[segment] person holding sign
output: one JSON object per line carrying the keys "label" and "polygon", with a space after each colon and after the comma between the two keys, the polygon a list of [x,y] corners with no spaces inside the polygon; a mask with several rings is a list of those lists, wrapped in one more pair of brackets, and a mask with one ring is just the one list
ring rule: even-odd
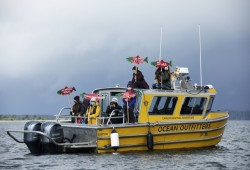
{"label": "person holding sign", "polygon": [[160,67],[156,69],[155,74],[154,82],[153,87],[153,89],[171,89],[171,86],[169,82],[170,82],[170,75],[169,66],[167,67],[160,68]]}
{"label": "person holding sign", "polygon": [[127,122],[130,123],[135,123],[134,110],[134,109],[136,102],[136,94],[132,88],[132,85],[130,84],[128,84],[126,92],[122,93],[123,103],[124,101],[123,110],[124,108],[124,113],[128,113],[126,114],[127,116]]}

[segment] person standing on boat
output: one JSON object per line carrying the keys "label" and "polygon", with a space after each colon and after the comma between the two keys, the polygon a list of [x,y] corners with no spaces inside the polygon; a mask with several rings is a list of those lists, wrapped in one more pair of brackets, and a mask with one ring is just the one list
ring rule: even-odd
{"label": "person standing on boat", "polygon": [[[114,99],[113,97],[110,103],[111,104],[107,106],[106,113],[108,117],[109,117],[108,122],[111,121],[112,124],[122,123],[123,121],[124,120],[120,118],[123,116],[122,107],[118,104],[118,100],[115,96]],[[112,116],[111,114],[112,112]]]}
{"label": "person standing on boat", "polygon": [[106,112],[109,117],[111,113],[113,110],[121,110],[122,108],[118,103],[118,99],[115,97],[113,98],[112,99],[109,106],[107,106]]}
{"label": "person standing on boat", "polygon": [[[78,116],[82,117],[83,115],[86,111],[86,107],[84,107],[83,103],[80,101],[80,97],[79,96],[75,96],[74,99],[74,104],[72,108],[71,107],[70,115],[74,116]],[[76,120],[76,118],[74,117],[73,118],[72,116],[71,121],[73,124]]]}
{"label": "person standing on boat", "polygon": [[123,107],[124,113],[126,113],[125,115],[127,116],[128,114],[128,118],[127,118],[129,121],[129,123],[135,123],[134,109],[135,107],[136,101],[136,97],[135,92],[132,88],[132,84],[128,84],[127,87],[126,93],[127,92],[132,95],[134,94],[134,97],[133,97],[126,99],[127,98],[123,99],[124,104]]}
{"label": "person standing on boat", "polygon": [[149,89],[149,86],[145,80],[143,75],[141,71],[137,69],[139,68],[135,66],[132,68],[133,72],[133,76],[132,81],[134,88],[145,89]]}
{"label": "person standing on boat", "polygon": [[96,125],[100,123],[100,121],[99,117],[101,112],[101,107],[100,109],[99,102],[95,99],[97,98],[92,97],[94,98],[91,98],[90,102],[90,106],[88,108],[86,112],[87,122],[88,124],[92,124]]}
{"label": "person standing on boat", "polygon": [[160,68],[161,67],[157,68],[157,70],[155,72],[155,76],[154,83],[152,88],[155,89],[163,89],[168,90],[166,89],[171,89],[171,86],[169,82],[170,82],[170,72],[169,65],[168,67]]}

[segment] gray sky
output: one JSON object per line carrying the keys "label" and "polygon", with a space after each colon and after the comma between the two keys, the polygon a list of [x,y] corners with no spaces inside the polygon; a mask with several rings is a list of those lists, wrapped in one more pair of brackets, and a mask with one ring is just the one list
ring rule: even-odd
{"label": "gray sky", "polygon": [[[250,102],[249,98],[250,70],[248,65],[250,60],[250,24],[249,19],[250,0],[197,0],[183,1],[177,0],[173,1],[163,0],[128,0],[124,1],[118,0],[88,0],[84,1],[78,0],[59,1],[44,0],[40,1],[26,0],[0,0],[0,114],[56,114],[61,107],[67,106],[67,96],[60,96],[56,92],[65,86],[74,86],[78,90],[72,94],[71,98],[83,92],[89,93],[94,89],[100,87],[110,87],[119,84],[124,87],[131,78],[132,74],[131,69],[133,65],[124,59],[128,57],[139,55],[143,58],[147,56],[151,62],[158,60],[159,54],[160,28],[163,27],[162,58],[167,61],[172,60],[174,66],[188,67],[193,83],[199,83],[199,50],[198,25],[201,24],[202,52],[203,84],[212,84],[218,92],[214,105],[214,110],[249,110]],[[153,81],[155,67],[145,63],[139,66],[151,87]]]}

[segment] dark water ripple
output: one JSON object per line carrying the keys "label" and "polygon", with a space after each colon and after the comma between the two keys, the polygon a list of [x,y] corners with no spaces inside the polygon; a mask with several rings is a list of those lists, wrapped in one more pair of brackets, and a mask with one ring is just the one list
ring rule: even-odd
{"label": "dark water ripple", "polygon": [[[199,149],[183,150],[156,151],[150,152],[136,152],[122,153],[100,154],[72,154],[50,155],[41,155],[39,156],[31,155],[25,145],[17,143],[8,136],[5,131],[7,129],[23,129],[24,122],[12,122],[10,123],[0,122],[0,169],[12,169],[43,170],[56,169],[65,170],[72,169],[70,170],[95,169],[106,169],[110,170],[115,169],[120,169],[129,170],[134,169],[138,170],[145,169],[195,169],[199,170],[210,169],[220,170],[235,169],[250,169],[250,140],[249,136],[250,128],[250,121],[229,121],[222,140],[217,146],[213,147]],[[20,133],[20,139],[24,138]]]}

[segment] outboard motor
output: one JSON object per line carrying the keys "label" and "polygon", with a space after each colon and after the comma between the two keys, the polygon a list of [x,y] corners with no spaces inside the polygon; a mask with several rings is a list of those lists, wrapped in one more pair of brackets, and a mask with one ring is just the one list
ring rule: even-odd
{"label": "outboard motor", "polygon": [[[41,124],[41,130],[44,134],[45,133],[53,140],[57,143],[63,143],[64,136],[63,131],[63,129],[60,124],[53,122],[46,122]],[[62,153],[62,146],[57,145],[54,143],[48,138],[44,136],[41,136],[41,139],[42,149],[44,153],[55,154]]]}
{"label": "outboard motor", "polygon": [[[27,146],[29,149],[32,155],[33,154],[40,154],[42,151],[40,140],[40,135],[36,133],[24,133],[24,142]],[[41,129],[41,123],[37,121],[29,121],[28,123],[27,121],[24,127],[24,130],[27,131],[40,131]]]}

